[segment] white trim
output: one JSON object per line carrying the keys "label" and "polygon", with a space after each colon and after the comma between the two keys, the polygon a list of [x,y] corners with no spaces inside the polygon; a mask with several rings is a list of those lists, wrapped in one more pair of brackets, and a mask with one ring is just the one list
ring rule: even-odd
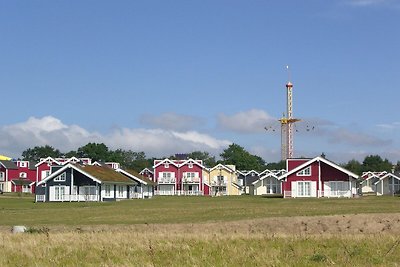
{"label": "white trim", "polygon": [[48,157],[44,159],[40,159],[42,160],[34,166],[37,167],[44,163],[48,163],[49,161],[53,161],[51,162],[58,164],[56,165],[61,165],[61,163],[51,157]]}
{"label": "white trim", "polygon": [[147,168],[144,168],[143,170],[138,173],[142,175],[144,175],[141,173],[143,173],[147,170],[149,172],[154,175],[154,172]]}
{"label": "white trim", "polygon": [[204,169],[206,167],[204,166],[203,165],[199,163],[195,160],[191,158],[187,160],[180,164],[179,163],[179,167],[181,167],[189,163],[191,163],[195,164]]}
{"label": "white trim", "polygon": [[159,167],[158,166],[163,164],[167,162],[170,164],[174,165],[175,167],[179,168],[179,165],[175,163],[171,160],[167,158],[165,159],[160,161],[160,162],[153,166],[153,168]]}
{"label": "white trim", "polygon": [[378,176],[379,180],[373,184],[376,185],[380,182],[386,178],[390,177],[395,178],[398,180],[400,180],[400,177],[397,176],[391,173],[388,173],[386,174],[380,178]]}
{"label": "white trim", "polygon": [[230,173],[234,173],[234,171],[225,165],[224,165],[220,163],[220,164],[217,165],[210,169],[210,173],[211,172],[216,169],[220,170],[219,169],[221,168],[224,169]]}
{"label": "white trim", "polygon": [[328,160],[319,156],[313,159],[309,160],[306,162],[298,166],[285,174],[284,174],[277,178],[280,179],[284,179],[288,177],[288,176],[298,172],[300,170],[317,161],[321,161],[332,167],[337,169],[342,172],[354,178],[354,179],[358,179],[359,176],[351,172]]}
{"label": "white trim", "polygon": [[137,181],[142,184],[147,185],[149,184],[143,180],[124,170],[119,168],[120,169],[116,169],[116,171],[121,173]]}
{"label": "white trim", "polygon": [[[307,177],[312,175],[312,170],[311,165],[301,170],[296,173],[296,176]],[[306,173],[307,172],[309,173]]]}
{"label": "white trim", "polygon": [[72,164],[70,163],[68,163],[61,168],[44,179],[37,184],[38,186],[45,183],[49,180],[52,179],[57,176],[61,173],[65,171],[67,168],[71,168],[83,174],[94,181],[100,184],[103,182],[101,181],[89,174],[78,168]]}

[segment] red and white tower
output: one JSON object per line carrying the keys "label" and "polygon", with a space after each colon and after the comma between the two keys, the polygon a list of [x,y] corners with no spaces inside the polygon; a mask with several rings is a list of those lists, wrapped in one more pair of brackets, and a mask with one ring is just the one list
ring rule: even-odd
{"label": "red and white tower", "polygon": [[[301,120],[293,117],[293,92],[292,94],[293,85],[290,81],[290,74],[288,81],[286,85],[287,95],[287,110],[286,117],[283,113],[283,117],[279,120],[281,124],[281,160],[285,160],[289,158],[293,158],[294,144],[293,138],[294,134],[294,123]],[[289,74],[289,68],[287,65],[288,72]]]}

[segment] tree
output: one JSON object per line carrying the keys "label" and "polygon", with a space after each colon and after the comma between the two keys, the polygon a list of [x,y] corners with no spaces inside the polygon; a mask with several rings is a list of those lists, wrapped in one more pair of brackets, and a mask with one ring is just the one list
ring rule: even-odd
{"label": "tree", "polygon": [[220,154],[223,164],[228,164],[235,165],[238,170],[255,170],[260,171],[265,169],[265,162],[261,157],[257,156],[251,154],[242,147],[236,144],[232,144]]}
{"label": "tree", "polygon": [[109,159],[109,150],[107,146],[103,143],[89,143],[84,146],[80,147],[77,151],[77,155],[81,158],[91,158],[93,162],[96,161],[108,161]]}
{"label": "tree", "polygon": [[41,158],[51,157],[55,158],[60,157],[62,156],[61,152],[57,149],[53,148],[52,146],[46,145],[44,146],[36,146],[33,148],[29,148],[25,150],[22,152],[22,156],[23,160],[39,162]]}
{"label": "tree", "polygon": [[274,163],[268,163],[266,166],[267,169],[272,170],[277,170],[286,169],[286,162],[285,160],[281,160],[281,161]]}
{"label": "tree", "polygon": [[374,172],[384,171],[391,172],[393,167],[393,164],[386,159],[383,160],[379,155],[370,155],[366,157],[365,158],[362,165],[363,167],[363,171],[376,171]]}
{"label": "tree", "polygon": [[188,154],[188,158],[196,159],[201,160],[203,161],[203,165],[207,166],[208,167],[213,167],[216,165],[216,161],[215,156],[211,156],[208,152],[194,151]]}
{"label": "tree", "polygon": [[363,171],[363,165],[358,161],[354,159],[353,159],[348,162],[348,163],[343,165],[344,168],[358,175],[361,175]]}

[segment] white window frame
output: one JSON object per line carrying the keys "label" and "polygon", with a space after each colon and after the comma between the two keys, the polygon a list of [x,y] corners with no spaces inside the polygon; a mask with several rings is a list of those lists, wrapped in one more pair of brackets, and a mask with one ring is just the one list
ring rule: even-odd
{"label": "white window frame", "polygon": [[167,162],[164,163],[164,168],[169,168],[169,163]]}
{"label": "white window frame", "polygon": [[20,161],[19,163],[19,167],[24,168],[28,167],[28,162],[26,161]]}
{"label": "white window frame", "polygon": [[308,167],[296,173],[298,174],[295,175],[300,176],[311,176],[311,166]]}
{"label": "white window frame", "polygon": [[20,178],[26,179],[27,177],[27,173],[25,172],[20,172],[19,175]]}
{"label": "white window frame", "polygon": [[104,192],[105,190],[105,197],[111,197],[111,185],[110,184],[106,184],[105,187]]}
{"label": "white window frame", "polygon": [[55,186],[54,189],[54,200],[57,201],[63,201],[64,199],[66,188],[65,186]]}
{"label": "white window frame", "polygon": [[193,163],[189,162],[191,163],[188,163],[188,168],[193,168]]}
{"label": "white window frame", "polygon": [[4,181],[5,179],[5,172],[0,172],[0,181]]}
{"label": "white window frame", "polygon": [[64,172],[53,179],[55,180],[53,181],[58,182],[65,182],[66,180],[66,173]]}
{"label": "white window frame", "polygon": [[[298,181],[297,184],[297,196],[300,197],[311,197],[311,181]],[[307,193],[308,190],[308,195]]]}
{"label": "white window frame", "polygon": [[125,192],[124,187],[123,185],[118,185],[117,188],[117,195],[119,198],[123,198],[124,196],[124,190]]}

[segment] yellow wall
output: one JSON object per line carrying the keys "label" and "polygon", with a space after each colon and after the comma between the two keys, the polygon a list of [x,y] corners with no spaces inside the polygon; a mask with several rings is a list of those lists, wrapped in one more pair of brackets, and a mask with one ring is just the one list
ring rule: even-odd
{"label": "yellow wall", "polygon": [[210,186],[217,185],[217,176],[224,176],[224,179],[226,183],[226,194],[229,195],[240,195],[241,193],[237,186],[234,186],[233,183],[237,184],[238,182],[236,173],[234,172],[235,166],[231,165],[229,165],[230,170],[227,169],[222,167],[223,168],[218,168],[218,167],[205,174],[203,177],[207,177],[207,179],[205,179]]}

